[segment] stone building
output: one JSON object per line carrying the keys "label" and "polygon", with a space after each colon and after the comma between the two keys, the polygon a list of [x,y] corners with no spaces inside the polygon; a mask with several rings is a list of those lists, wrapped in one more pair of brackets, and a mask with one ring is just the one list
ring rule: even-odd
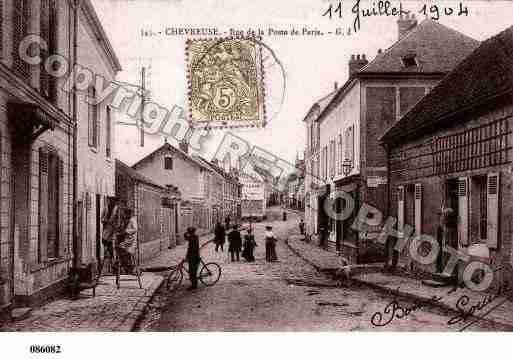
{"label": "stone building", "polygon": [[124,207],[132,209],[137,219],[138,227],[137,240],[138,244],[137,253],[138,260],[142,261],[156,256],[164,250],[176,246],[180,233],[178,206],[180,195],[179,191],[173,186],[163,187],[150,180],[119,160],[116,160],[115,187],[116,196]]}
{"label": "stone building", "polygon": [[[75,62],[89,66],[110,79],[120,67],[89,0],[82,1],[75,8],[73,0],[5,0],[0,3],[0,119],[0,162],[1,169],[0,184],[0,309],[41,300],[62,289],[70,267],[86,256],[78,254],[89,253],[88,248],[73,240],[73,188],[76,183],[73,168],[75,154],[78,163],[81,159],[78,151],[74,152],[74,135],[78,142],[88,123],[88,108],[81,103],[82,96],[78,95],[76,101],[72,93],[62,89],[67,76],[56,77],[49,74],[58,71],[50,62],[51,55],[58,54],[70,65]],[[28,55],[40,56],[41,64],[29,65],[22,57],[21,45],[29,34],[39,36],[47,47]],[[111,188],[102,193],[113,193],[113,175],[112,171]],[[105,123],[106,117],[99,113],[106,110],[98,108],[97,112]],[[103,147],[98,149],[104,155],[107,150]],[[74,132],[75,119],[78,131]]]}
{"label": "stone building", "polygon": [[210,164],[212,168],[224,177],[222,189],[221,217],[221,224],[227,216],[234,222],[236,222],[240,217],[241,183],[239,182],[238,173],[234,168],[226,170],[220,166],[219,162],[215,158]]}
{"label": "stone building", "polygon": [[211,178],[214,174],[212,168],[207,165],[190,154],[187,143],[180,143],[179,148],[173,146],[167,142],[147,155],[131,167],[149,179],[161,186],[173,185],[177,187],[181,194],[181,201],[179,206],[179,210],[181,221],[181,228],[184,229],[188,226],[195,226],[200,234],[210,231],[213,227],[212,216],[212,208],[210,200],[211,196],[210,192],[212,180]]}
{"label": "stone building", "polygon": [[[306,166],[314,180],[308,180],[309,188],[310,215],[306,222],[318,232],[320,227],[326,228],[328,248],[341,251],[351,262],[367,262],[381,259],[383,249],[372,245],[371,239],[377,235],[378,228],[368,228],[367,232],[356,233],[350,227],[358,210],[353,211],[346,220],[334,220],[325,212],[324,203],[327,198],[333,198],[335,212],[340,212],[346,202],[341,197],[335,198],[335,190],[347,192],[357,210],[365,202],[385,212],[388,207],[387,188],[387,164],[386,153],[379,143],[380,136],[435,85],[466,56],[478,46],[478,42],[437,22],[427,19],[418,24],[414,17],[401,17],[398,21],[398,41],[384,51],[380,51],[370,63],[364,55],[352,55],[349,64],[349,79],[333,94],[324,99],[322,108],[317,104],[310,110],[306,121],[313,129],[306,130],[310,137],[308,149],[310,161]],[[317,189],[312,189],[312,183],[317,181]]]}
{"label": "stone building", "polygon": [[[412,233],[435,235],[435,227],[439,222],[442,208],[450,208],[457,218],[457,237],[442,244],[442,248],[450,247],[470,257],[491,264],[493,270],[504,268],[493,273],[496,280],[511,279],[512,247],[511,187],[513,183],[512,171],[513,85],[513,64],[511,60],[513,44],[513,28],[509,28],[484,42],[451,72],[425,97],[420,101],[384,134],[382,140],[388,152],[390,187],[390,215],[396,217],[398,229],[406,240]],[[434,263],[420,264],[413,260],[406,245],[400,255],[400,262],[406,267],[434,273],[441,272],[447,263],[448,257],[441,252]],[[458,265],[460,278],[465,266],[461,260]]]}
{"label": "stone building", "polygon": [[[77,124],[77,232],[76,255],[77,263],[100,263],[103,257],[103,248],[101,242],[101,215],[106,207],[110,198],[115,195],[115,150],[113,146],[114,142],[114,111],[105,103],[92,104],[87,98],[92,98],[96,99],[98,90],[92,85],[85,91],[77,91],[77,110],[80,119]],[[79,14],[77,34],[78,40],[77,49],[78,63],[92,71],[94,75],[104,78],[106,84],[110,83],[121,69],[120,64],[100,23],[96,14],[89,1],[84,1]]]}

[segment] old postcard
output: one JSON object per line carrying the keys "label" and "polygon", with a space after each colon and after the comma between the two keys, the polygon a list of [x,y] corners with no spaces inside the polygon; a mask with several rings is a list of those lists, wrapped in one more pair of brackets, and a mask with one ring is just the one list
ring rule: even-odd
{"label": "old postcard", "polygon": [[[513,328],[513,221],[513,1],[394,0],[196,1],[170,0],[0,0],[0,329],[6,337],[15,332],[145,332],[143,337],[156,338],[152,332],[368,332],[387,342],[384,332],[510,332]],[[59,336],[43,342],[27,335],[14,357],[80,357],[77,347]]]}

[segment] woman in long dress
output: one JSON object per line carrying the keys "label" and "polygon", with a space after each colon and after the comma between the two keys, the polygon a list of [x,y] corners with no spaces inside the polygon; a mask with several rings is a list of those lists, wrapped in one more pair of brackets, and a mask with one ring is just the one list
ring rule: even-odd
{"label": "woman in long dress", "polygon": [[277,258],[276,247],[276,238],[273,232],[272,231],[272,227],[270,226],[266,226],[266,230],[264,233],[265,238],[266,256],[266,261],[271,262],[271,261],[275,261],[279,258]]}
{"label": "woman in long dress", "polygon": [[257,245],[253,234],[251,229],[248,229],[244,239],[242,256],[249,262],[254,262],[255,260],[254,253],[254,249]]}
{"label": "woman in long dress", "polygon": [[126,268],[129,273],[132,272],[135,265],[135,257],[137,245],[137,233],[138,229],[136,216],[134,214],[132,209],[127,209],[126,212],[127,224],[124,231],[124,238],[119,244],[118,248],[122,265]]}

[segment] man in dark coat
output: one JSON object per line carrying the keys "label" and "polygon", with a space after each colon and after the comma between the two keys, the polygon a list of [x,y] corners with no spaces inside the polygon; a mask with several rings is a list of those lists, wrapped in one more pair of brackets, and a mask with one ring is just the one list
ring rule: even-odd
{"label": "man in dark coat", "polygon": [[195,233],[195,228],[190,226],[185,234],[184,238],[188,243],[186,258],[189,268],[189,277],[191,282],[191,286],[188,290],[196,289],[198,280],[197,276],[197,272],[200,261],[199,238]]}
{"label": "man in dark coat", "polygon": [[214,241],[216,246],[215,247],[215,251],[218,252],[218,248],[220,247],[222,252],[223,250],[224,252],[225,235],[226,235],[224,226],[219,222],[217,222],[214,231],[215,237]]}
{"label": "man in dark coat", "polygon": [[240,262],[240,253],[242,245],[242,239],[239,231],[237,225],[234,225],[232,231],[228,234],[229,250],[229,251],[231,255],[231,260],[235,262],[235,259]]}

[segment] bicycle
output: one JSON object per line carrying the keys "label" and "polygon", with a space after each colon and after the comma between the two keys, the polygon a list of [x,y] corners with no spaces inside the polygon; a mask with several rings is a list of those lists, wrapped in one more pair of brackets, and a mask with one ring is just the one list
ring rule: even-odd
{"label": "bicycle", "polygon": [[[212,262],[206,263],[200,258],[199,272],[198,279],[206,286],[212,286],[217,283],[220,278],[221,274],[221,268],[218,263]],[[173,267],[166,280],[166,289],[169,291],[173,291],[179,287],[183,279],[183,273],[185,270],[188,274],[189,271],[186,260],[184,258],[177,266]]]}
{"label": "bicycle", "polygon": [[[179,287],[183,279],[184,271],[189,273],[188,265],[186,259],[182,259],[176,266],[152,267],[142,268],[142,272],[161,272],[171,270],[166,279],[166,289],[169,291],[173,291]],[[200,258],[199,269],[200,267],[198,279],[206,286],[212,286],[218,282],[221,276],[221,268],[219,264],[212,262],[205,263],[202,258]],[[210,240],[200,246],[200,249],[214,241]]]}

